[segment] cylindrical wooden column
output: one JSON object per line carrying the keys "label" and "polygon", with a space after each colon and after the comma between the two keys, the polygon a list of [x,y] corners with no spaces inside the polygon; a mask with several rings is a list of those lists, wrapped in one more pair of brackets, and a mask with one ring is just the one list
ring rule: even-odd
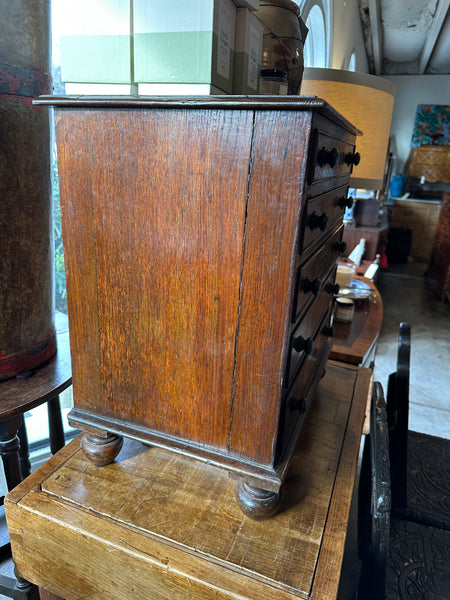
{"label": "cylindrical wooden column", "polygon": [[53,313],[53,264],[49,116],[47,110],[31,105],[32,98],[44,93],[50,93],[50,15],[49,0],[0,0],[0,13],[2,17],[0,41],[0,379],[17,375],[33,368],[50,358],[56,352],[56,342]]}

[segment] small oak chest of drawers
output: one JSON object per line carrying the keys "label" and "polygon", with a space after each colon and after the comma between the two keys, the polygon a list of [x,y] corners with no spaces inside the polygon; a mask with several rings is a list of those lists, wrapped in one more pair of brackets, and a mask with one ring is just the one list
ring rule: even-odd
{"label": "small oak chest of drawers", "polygon": [[55,107],[62,218],[73,373],[74,407],[69,416],[70,423],[84,431],[82,448],[95,464],[108,464],[119,452],[123,435],[168,448],[228,469],[238,479],[237,498],[245,512],[254,518],[265,518],[276,510],[281,486],[315,386],[322,375],[329,352],[336,258],[342,250],[342,219],[347,203],[348,179],[355,161],[355,129],[323,101],[314,97],[225,97],[195,98],[100,98],[42,97],[37,103]]}

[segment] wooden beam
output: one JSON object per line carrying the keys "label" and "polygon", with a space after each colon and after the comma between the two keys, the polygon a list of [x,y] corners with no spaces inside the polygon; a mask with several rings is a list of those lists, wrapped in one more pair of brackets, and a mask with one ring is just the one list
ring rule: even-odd
{"label": "wooden beam", "polygon": [[439,0],[433,20],[428,32],[426,38],[419,60],[418,74],[423,74],[425,71],[435,46],[449,9],[450,4],[450,0]]}
{"label": "wooden beam", "polygon": [[377,75],[381,74],[383,50],[383,41],[381,19],[381,11],[380,0],[369,0],[368,4],[372,37],[373,53],[375,73]]}

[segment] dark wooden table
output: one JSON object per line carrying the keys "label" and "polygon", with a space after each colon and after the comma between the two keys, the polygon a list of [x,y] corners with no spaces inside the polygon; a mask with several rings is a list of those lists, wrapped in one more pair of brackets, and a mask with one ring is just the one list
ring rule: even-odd
{"label": "dark wooden table", "polygon": [[356,278],[370,285],[371,290],[369,299],[356,301],[354,316],[351,322],[347,323],[333,322],[334,336],[331,340],[333,344],[330,355],[331,359],[342,362],[365,367],[372,367],[376,351],[376,345],[382,325],[383,315],[383,305],[381,297],[376,287],[372,281],[363,277]]}
{"label": "dark wooden table", "polygon": [[[46,402],[48,406],[49,435],[51,452],[55,453],[64,446],[65,440],[59,398],[59,394],[71,385],[71,367],[69,333],[65,332],[57,335],[57,353],[48,361],[25,376],[13,378],[0,382],[0,455],[3,462],[7,486],[10,491],[30,474],[31,469],[24,417],[24,413]],[[17,599],[34,598],[34,592],[27,581],[0,575],[0,592]],[[8,547],[9,537],[4,520],[4,508],[0,505],[0,545],[4,548]]]}
{"label": "dark wooden table", "polygon": [[224,470],[207,463],[128,439],[114,463],[97,469],[81,452],[78,437],[6,496],[5,505],[14,559],[20,573],[41,588],[41,598],[95,598],[99,600],[139,600],[143,598],[181,600],[289,600],[293,599],[335,600],[338,589],[364,417],[372,376],[370,369],[328,362],[325,376],[320,382],[307,415],[285,484],[283,499],[279,512],[267,521],[254,521],[243,515],[235,501],[235,482]]}
{"label": "dark wooden table", "polygon": [[53,454],[64,445],[64,434],[58,395],[71,385],[71,369],[69,335],[67,331],[57,336],[57,352],[54,357],[44,364],[31,372],[28,376],[13,378],[0,382],[0,455],[3,461],[8,488],[12,489],[25,477],[29,475],[30,469],[28,454],[28,446],[24,428],[24,413],[44,403],[48,403],[49,431],[51,450]]}

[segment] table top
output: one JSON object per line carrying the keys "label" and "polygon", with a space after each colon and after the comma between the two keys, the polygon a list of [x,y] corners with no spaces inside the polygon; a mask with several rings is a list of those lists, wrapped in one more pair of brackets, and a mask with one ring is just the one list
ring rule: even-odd
{"label": "table top", "polygon": [[0,418],[2,422],[21,414],[53,398],[70,386],[72,380],[70,352],[69,332],[57,334],[57,352],[51,359],[34,370],[30,376],[23,378],[17,377],[6,380],[0,382]]}
{"label": "table top", "polygon": [[383,305],[381,297],[376,287],[372,281],[363,277],[358,276],[355,278],[370,285],[371,290],[369,299],[363,300],[358,300],[355,304],[355,309],[354,316],[351,322],[347,323],[343,323],[334,321],[333,325],[335,332],[332,342],[332,348],[330,354],[330,358],[334,360],[356,365],[368,366],[366,362],[376,344],[381,329],[383,318]]}
{"label": "table top", "polygon": [[100,600],[146,598],[181,600],[231,599],[250,600],[288,600],[294,598],[326,600],[336,599],[363,422],[371,380],[371,370],[329,362],[305,421],[284,487],[282,504],[278,513],[269,520],[256,523],[243,515],[235,500],[235,481],[223,469],[165,450],[127,439],[115,463],[98,469],[80,451],[78,438],[64,448],[8,495],[5,504],[14,559],[20,573],[29,580],[63,598],[94,597]]}

